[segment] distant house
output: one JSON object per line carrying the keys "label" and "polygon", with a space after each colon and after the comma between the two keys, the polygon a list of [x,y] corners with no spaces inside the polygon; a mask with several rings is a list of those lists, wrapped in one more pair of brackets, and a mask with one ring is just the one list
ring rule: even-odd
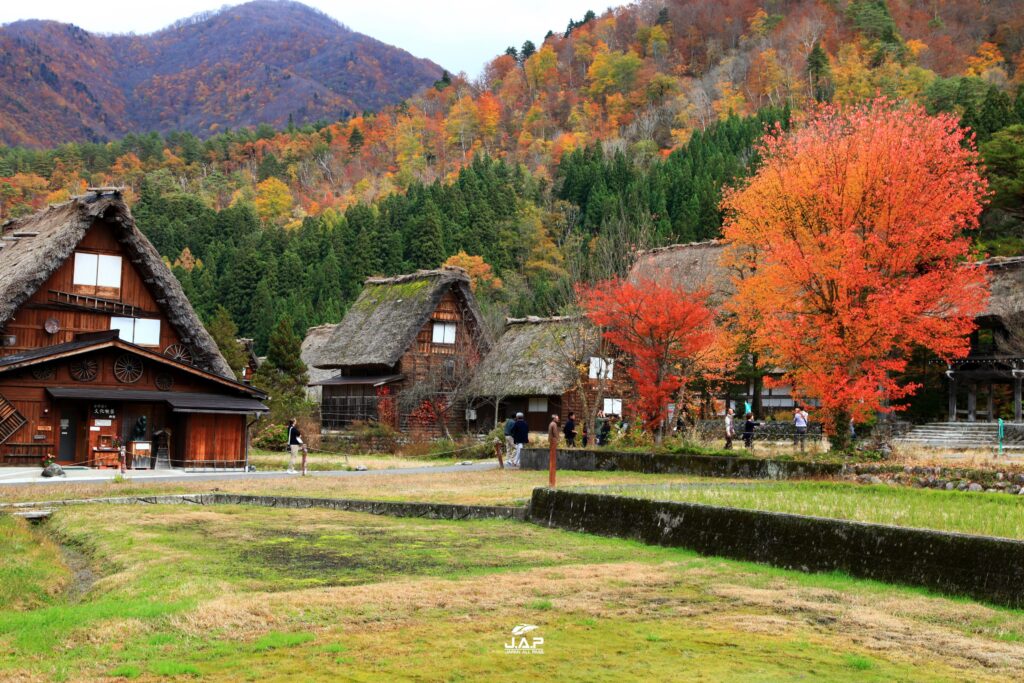
{"label": "distant house", "polygon": [[523,412],[531,431],[546,431],[552,413],[564,418],[570,410],[577,412],[577,420],[582,421],[579,387],[584,385],[591,407],[600,399],[599,409],[610,415],[621,415],[630,408],[623,369],[611,358],[599,356],[600,341],[596,330],[583,319],[567,317],[507,319],[507,329],[478,367],[469,389],[477,416],[478,430],[487,430],[518,412]]}
{"label": "distant house", "polygon": [[[399,428],[431,433],[435,429],[416,406],[408,406],[403,399],[430,383],[437,394],[456,393],[454,383],[464,382],[491,345],[465,271],[458,268],[443,268],[387,278],[375,277],[366,280],[363,291],[320,348],[319,357],[311,363],[314,369],[335,371],[331,376],[311,382],[322,389],[321,418],[324,429],[343,429],[356,419],[389,422]],[[464,413],[454,413],[454,427],[464,427]]]}
{"label": "distant house", "polygon": [[247,459],[249,417],[266,411],[262,392],[237,380],[159,254],[137,227],[118,190],[98,190],[4,225],[0,237],[0,460],[5,464],[35,464],[49,454],[60,462],[99,465],[116,463],[118,446],[124,443],[131,466],[243,467]]}
{"label": "distant house", "polygon": [[255,344],[253,339],[249,338],[240,338],[236,340],[242,347],[246,360],[246,364],[242,369],[240,379],[246,383],[251,383],[253,376],[260,366],[260,361],[255,352]]}
{"label": "distant house", "polygon": [[323,390],[321,382],[337,375],[337,370],[318,368],[315,364],[320,361],[322,350],[330,338],[338,323],[330,323],[308,328],[301,346],[300,358],[307,367],[309,379],[309,384],[307,388],[307,398],[319,404],[322,398]]}

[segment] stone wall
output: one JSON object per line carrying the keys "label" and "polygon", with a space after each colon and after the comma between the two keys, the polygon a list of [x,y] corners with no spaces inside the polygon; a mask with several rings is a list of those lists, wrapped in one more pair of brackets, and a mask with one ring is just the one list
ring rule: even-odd
{"label": "stone wall", "polygon": [[[606,471],[623,471],[665,474],[682,474],[713,477],[772,479],[783,479],[807,477],[830,477],[842,474],[844,469],[841,464],[798,461],[787,461],[742,457],[639,453],[608,450],[567,450],[559,449],[557,457],[557,467],[561,470]],[[549,451],[545,449],[523,449],[521,456],[521,469],[548,470]]]}
{"label": "stone wall", "polygon": [[547,489],[535,489],[528,519],[547,526],[636,540],[659,545],[685,548],[704,554],[765,563],[784,568],[818,572],[838,571],[860,577],[924,587],[946,593],[967,596],[1017,608],[1024,606],[1024,542],[1011,540],[778,513]]}
{"label": "stone wall", "polygon": [[186,504],[209,505],[252,505],[295,509],[322,508],[389,516],[455,520],[472,519],[525,519],[526,508],[410,502],[312,498],[285,496],[262,496],[220,493],[153,496],[136,496],[109,498],[77,499],[8,504],[0,505],[0,511],[10,511],[22,509],[90,504]]}

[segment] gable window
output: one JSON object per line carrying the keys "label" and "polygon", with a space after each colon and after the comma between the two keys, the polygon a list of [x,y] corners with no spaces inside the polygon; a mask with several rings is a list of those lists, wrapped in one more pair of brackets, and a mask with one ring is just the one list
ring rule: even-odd
{"label": "gable window", "polygon": [[152,319],[112,317],[110,329],[115,329],[119,331],[119,339],[142,346],[153,346],[158,347],[160,343],[160,319]]}
{"label": "gable window", "polygon": [[609,358],[591,357],[589,368],[589,379],[612,379],[614,371],[614,360]]}
{"label": "gable window", "polygon": [[81,252],[76,252],[74,262],[73,285],[83,287],[92,287],[112,289],[121,289],[122,258],[118,256]]}
{"label": "gable window", "polygon": [[455,344],[456,330],[456,324],[447,322],[433,322],[433,328],[432,341],[436,344]]}
{"label": "gable window", "polygon": [[530,398],[528,404],[528,412],[533,413],[546,413],[548,409],[548,399],[545,397],[537,397],[535,398]]}
{"label": "gable window", "polygon": [[605,398],[603,401],[603,412],[607,415],[622,415],[622,398]]}

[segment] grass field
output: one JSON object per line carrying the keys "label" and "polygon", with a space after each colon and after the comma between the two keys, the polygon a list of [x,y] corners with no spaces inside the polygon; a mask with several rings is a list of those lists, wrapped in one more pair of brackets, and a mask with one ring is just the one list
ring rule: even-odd
{"label": "grass field", "polygon": [[[307,458],[307,470],[312,471],[353,470],[360,466],[370,470],[425,467],[451,465],[462,460],[455,457],[406,457],[381,454],[360,454],[310,453]],[[250,464],[256,467],[257,471],[286,471],[290,455],[282,452],[253,450],[249,458]],[[301,467],[301,455],[296,460],[296,470]]]}
{"label": "grass field", "polygon": [[675,501],[682,501],[749,509],[755,509],[947,531],[1024,539],[1024,497],[1011,495],[909,488],[879,485],[870,486],[848,483],[802,482],[776,482],[735,485],[717,483],[691,486],[665,485],[613,485],[600,489],[601,493]]}
{"label": "grass field", "polygon": [[[0,518],[0,552],[4,558],[28,553],[32,565],[53,567],[53,574],[29,571],[5,574],[7,595],[35,595],[32,602],[0,605],[0,680],[341,680],[516,681],[536,679],[605,681],[668,680],[1006,680],[1016,676],[1024,650],[1024,613],[833,575],[806,575],[661,548],[501,521],[451,522],[387,518],[322,510],[286,510],[242,507],[84,506],[59,510],[43,532],[11,518]],[[542,655],[505,654],[513,625],[531,623],[544,641]],[[66,553],[89,558],[88,569],[65,567]],[[59,538],[65,551],[48,539]]]}

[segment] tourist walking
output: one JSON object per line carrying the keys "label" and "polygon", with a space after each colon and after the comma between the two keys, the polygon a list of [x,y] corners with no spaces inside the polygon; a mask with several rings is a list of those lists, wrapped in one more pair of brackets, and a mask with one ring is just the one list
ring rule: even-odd
{"label": "tourist walking", "polygon": [[798,405],[795,410],[793,423],[795,428],[794,445],[798,443],[801,451],[804,451],[809,417],[808,412]]}
{"label": "tourist walking", "polygon": [[299,453],[300,449],[304,444],[301,433],[297,426],[295,418],[291,418],[288,423],[287,439],[289,450],[289,461],[287,471],[289,473],[295,473],[295,460]]}
{"label": "tourist walking", "polygon": [[735,435],[734,420],[734,411],[732,408],[728,408],[725,417],[725,449],[732,449],[732,442]]}
{"label": "tourist walking", "polygon": [[760,425],[761,423],[754,420],[752,413],[748,412],[745,417],[743,432],[743,439],[744,445],[749,451],[753,446],[754,433],[756,426]]}
{"label": "tourist walking", "polygon": [[513,414],[510,411],[504,425],[505,457],[506,463],[511,461],[515,449],[515,445],[512,434],[514,425],[516,421]]}
{"label": "tourist walking", "polygon": [[514,450],[512,458],[506,462],[506,466],[519,468],[520,464],[521,450],[529,441],[529,429],[524,417],[523,413],[517,413],[516,417],[512,430],[512,435],[514,446]]}
{"label": "tourist walking", "polygon": [[549,445],[554,444],[557,448],[558,444],[560,430],[559,421],[559,417],[556,413],[551,416],[551,422],[549,423],[548,432]]}
{"label": "tourist walking", "polygon": [[575,413],[571,411],[567,415],[567,420],[563,428],[563,432],[565,439],[566,447],[575,447],[575,440],[577,435],[576,428]]}

